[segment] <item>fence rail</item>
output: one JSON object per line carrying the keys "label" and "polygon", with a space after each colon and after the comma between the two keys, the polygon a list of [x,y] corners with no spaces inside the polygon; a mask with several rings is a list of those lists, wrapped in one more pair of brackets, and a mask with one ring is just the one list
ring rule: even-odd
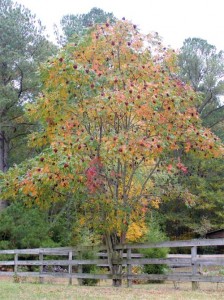
{"label": "fence rail", "polygon": [[[0,255],[11,256],[8,260],[4,260],[0,261],[0,276],[38,277],[41,283],[45,277],[55,277],[68,278],[70,284],[72,283],[72,279],[77,278],[81,284],[83,279],[97,279],[101,280],[110,279],[126,279],[128,286],[131,286],[133,280],[165,280],[179,282],[188,281],[192,282],[192,288],[196,289],[199,282],[224,282],[224,270],[218,274],[212,276],[209,273],[203,272],[203,266],[209,266],[220,267],[224,266],[224,254],[218,255],[199,255],[197,251],[198,247],[202,247],[224,246],[224,239],[210,239],[201,240],[177,241],[173,241],[158,243],[131,244],[117,245],[115,250],[123,253],[119,259],[112,259],[112,264],[122,266],[122,274],[105,274],[105,268],[109,269],[108,254],[105,247],[78,247],[48,248],[26,249],[0,250]],[[157,248],[165,248],[189,248],[191,254],[186,255],[176,254],[171,254],[164,258],[145,258],[143,254],[138,253],[138,249]],[[140,266],[149,264],[158,265],[166,265],[170,268],[168,274],[133,274],[133,266]],[[85,265],[97,265],[100,271],[104,268],[104,274],[91,274],[82,272]],[[92,251],[97,250],[97,259],[86,259],[80,258],[83,251]],[[179,272],[178,269],[184,267],[188,268],[188,272]],[[36,269],[30,271],[24,270],[24,267]],[[6,271],[3,270],[5,266]]]}

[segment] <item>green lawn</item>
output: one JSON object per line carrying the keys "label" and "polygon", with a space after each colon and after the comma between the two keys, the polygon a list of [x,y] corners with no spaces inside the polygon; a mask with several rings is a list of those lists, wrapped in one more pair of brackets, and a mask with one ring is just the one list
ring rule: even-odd
{"label": "green lawn", "polygon": [[12,280],[4,280],[0,280],[0,300],[21,300],[19,299],[27,300],[46,300],[51,299],[58,300],[66,300],[73,299],[78,300],[84,299],[99,300],[114,299],[112,300],[120,299],[124,300],[141,299],[159,300],[159,299],[182,300],[186,300],[193,299],[197,300],[214,299],[224,299],[224,284],[219,284],[217,290],[217,284],[210,284],[201,283],[199,291],[191,291],[191,284],[189,283],[179,284],[179,289],[174,289],[173,283],[159,284],[137,285],[131,288],[121,287],[123,288],[114,288],[107,286],[88,287],[75,285],[69,286],[65,283],[45,283],[43,284],[22,282],[24,283],[13,283]]}

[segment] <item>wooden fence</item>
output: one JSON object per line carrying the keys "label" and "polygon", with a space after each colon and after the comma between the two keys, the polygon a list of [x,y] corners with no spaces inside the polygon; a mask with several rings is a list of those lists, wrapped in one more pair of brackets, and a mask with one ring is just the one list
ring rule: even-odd
{"label": "wooden fence", "polygon": [[[88,251],[96,250],[96,247],[81,247],[73,248],[71,247],[57,248],[20,249],[14,250],[0,250],[0,260],[3,255],[5,260],[0,261],[0,276],[31,277],[37,277],[41,283],[46,277],[56,277],[67,278],[70,284],[72,284],[72,279],[76,278],[81,284],[83,279],[97,279],[101,280],[110,279],[123,279],[127,280],[127,285],[131,286],[132,282],[136,280],[149,280],[181,282],[187,281],[192,282],[192,289],[198,288],[198,282],[215,282],[217,283],[224,282],[224,255],[198,255],[198,248],[220,246],[224,246],[224,239],[197,239],[199,240],[177,241],[173,241],[158,243],[130,244],[118,245],[114,250],[122,252],[122,259],[111,261],[115,265],[123,265],[122,274],[113,275],[109,273],[108,255],[105,247],[97,247],[97,259],[82,259],[82,253]],[[137,253],[139,249],[156,248],[185,248],[189,249],[189,254],[185,255],[177,254],[170,254],[165,258],[146,258],[141,254]],[[169,271],[165,274],[136,274],[133,272],[134,266],[141,266],[149,264],[168,265]],[[98,274],[83,273],[83,269],[85,265],[97,265],[99,270]],[[212,266],[221,268],[217,274],[203,272],[203,268]],[[4,267],[7,270],[3,271]],[[184,271],[179,271],[184,268]]]}

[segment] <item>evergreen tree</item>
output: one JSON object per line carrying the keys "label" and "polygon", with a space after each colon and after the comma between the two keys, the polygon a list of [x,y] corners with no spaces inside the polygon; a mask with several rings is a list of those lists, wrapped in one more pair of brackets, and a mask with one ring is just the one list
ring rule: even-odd
{"label": "evergreen tree", "polygon": [[56,49],[53,45],[49,43],[44,35],[44,29],[40,22],[31,14],[29,10],[22,6],[9,0],[0,0],[0,27],[1,31],[0,42],[0,170],[4,172],[8,169],[9,165],[17,162],[21,162],[27,155],[26,143],[25,138],[28,133],[33,130],[34,124],[29,122],[24,116],[24,103],[31,102],[36,95],[40,92],[41,82],[37,70],[41,62],[45,61],[47,57],[53,53]]}
{"label": "evergreen tree", "polygon": [[201,94],[201,99],[197,105],[197,109],[202,119],[205,126],[211,128],[220,138],[224,138],[223,132],[224,120],[224,105],[223,101],[224,91],[224,82],[223,78],[224,70],[224,51],[217,51],[216,47],[210,44],[205,40],[198,38],[189,38],[184,41],[179,57],[180,76],[183,81],[191,84],[195,91]]}
{"label": "evergreen tree", "polygon": [[107,22],[113,23],[115,20],[113,13],[108,13],[99,8],[95,7],[91,9],[89,13],[77,15],[71,14],[63,16],[60,23],[62,28],[63,34],[64,35],[58,39],[60,39],[59,43],[61,44],[65,44],[70,41],[74,41],[75,38],[80,39],[80,37],[84,35],[89,29],[90,28],[97,24],[103,24]]}
{"label": "evergreen tree", "polygon": [[[33,124],[29,123],[24,117],[24,103],[31,102],[40,91],[41,83],[37,70],[41,62],[45,61],[56,49],[53,45],[49,43],[44,35],[44,29],[40,22],[32,15],[29,10],[24,7],[9,0],[1,0],[0,7],[0,26],[1,30],[0,47],[0,170],[6,171],[10,163],[21,161],[24,156],[21,152],[19,146],[25,141],[21,138],[32,130]],[[14,148],[14,155],[10,158],[10,151]]]}

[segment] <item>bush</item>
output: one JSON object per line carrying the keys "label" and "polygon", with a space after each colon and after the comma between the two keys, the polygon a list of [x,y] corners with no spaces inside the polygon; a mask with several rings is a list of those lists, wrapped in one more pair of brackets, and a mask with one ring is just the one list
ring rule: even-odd
{"label": "bush", "polygon": [[[156,243],[161,242],[167,240],[167,237],[161,230],[157,223],[152,223],[144,239],[144,242]],[[144,255],[145,258],[166,258],[169,252],[169,248],[149,248],[147,249],[142,249],[141,248],[140,253]],[[158,265],[152,264],[154,265],[144,265],[143,270],[144,273],[151,274],[164,274],[167,270],[168,269],[167,265]],[[153,282],[157,282],[158,281],[153,281]]]}
{"label": "bush", "polygon": [[[90,249],[84,249],[80,254],[78,258],[81,259],[95,259],[97,258],[96,251],[94,251]],[[82,268],[82,272],[85,273],[96,274],[98,270],[98,267],[95,265],[83,265]],[[93,279],[85,278],[87,279],[82,279],[82,285],[95,286],[96,286],[99,281],[99,279]]]}
{"label": "bush", "polygon": [[26,248],[49,247],[55,247],[59,245],[53,241],[50,235],[50,225],[47,218],[47,213],[41,210],[36,207],[28,208],[19,202],[15,202],[1,212],[0,217],[0,249],[17,249]]}
{"label": "bush", "polygon": [[[153,248],[149,249],[142,249],[141,253],[145,255],[143,256],[146,258],[166,258],[168,251],[168,249],[162,248]],[[149,274],[163,274],[166,272],[167,268],[167,266],[163,264],[164,265],[157,265],[151,264],[153,265],[144,265],[143,272]]]}

